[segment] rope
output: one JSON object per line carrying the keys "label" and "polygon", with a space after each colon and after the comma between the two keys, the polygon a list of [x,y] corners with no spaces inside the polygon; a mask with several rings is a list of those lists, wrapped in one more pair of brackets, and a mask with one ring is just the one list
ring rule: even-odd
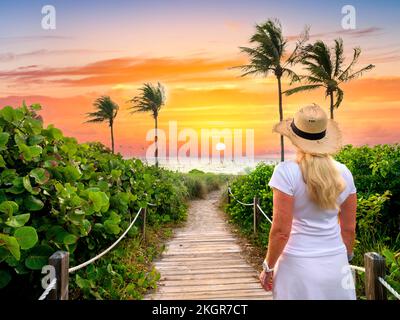
{"label": "rope", "polygon": [[[399,300],[400,300],[400,295],[395,289],[390,286],[390,284],[385,281],[382,277],[378,277],[379,282],[391,293]],[[356,270],[363,272],[365,272],[365,268],[363,267],[356,266],[352,265],[350,265],[350,268]]]}
{"label": "rope", "polygon": [[253,203],[244,203],[238,200],[233,194],[230,188],[231,187],[228,187],[228,191],[229,193],[233,198],[235,200],[240,204],[244,205],[245,206],[253,206]]}
{"label": "rope", "polygon": [[379,282],[391,293],[399,300],[400,300],[400,294],[391,287],[390,284],[387,283],[382,277],[378,277]]}
{"label": "rope", "polygon": [[158,205],[151,203],[147,202],[147,205],[151,206],[155,206],[154,207]]}
{"label": "rope", "polygon": [[137,213],[134,219],[122,235],[108,248],[96,256],[89,260],[77,266],[68,269],[69,273],[75,272],[76,271],[90,264],[98,259],[104,255],[112,249],[121,241],[131,228],[134,224],[138,217],[140,213],[143,208],[140,208]]}
{"label": "rope", "polygon": [[[228,187],[228,191],[229,193],[234,199],[235,200],[240,204],[244,205],[245,206],[252,206],[255,204],[253,203],[244,203],[238,200],[233,194],[230,187]],[[257,206],[260,211],[271,224],[272,224],[272,220],[268,217],[259,205],[257,203]]]}
{"label": "rope", "polygon": [[365,268],[363,267],[356,266],[354,265],[350,265],[349,267],[354,270],[360,271],[361,272],[365,272]]}
{"label": "rope", "polygon": [[260,211],[271,224],[272,224],[272,221],[266,214],[259,205],[258,203],[257,206],[257,207]]}
{"label": "rope", "polygon": [[51,290],[55,288],[57,281],[57,280],[58,279],[54,278],[47,287],[39,298],[38,300],[44,300],[50,292]]}

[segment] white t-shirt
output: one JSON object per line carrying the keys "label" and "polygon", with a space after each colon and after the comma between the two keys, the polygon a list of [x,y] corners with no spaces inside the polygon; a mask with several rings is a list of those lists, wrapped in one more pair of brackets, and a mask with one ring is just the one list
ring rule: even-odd
{"label": "white t-shirt", "polygon": [[[284,249],[283,253],[289,255],[304,257],[314,257],[330,255],[346,252],[346,248],[341,237],[340,226],[338,222],[338,210],[333,209],[325,210],[319,208],[308,196],[306,186],[303,180],[301,170],[297,162],[293,160],[281,162],[275,167],[273,174],[268,185],[294,197],[293,221],[289,239]],[[346,183],[346,187],[337,200],[340,206],[347,198],[351,194],[356,193],[356,189],[351,172],[344,164],[340,163],[334,160]]]}

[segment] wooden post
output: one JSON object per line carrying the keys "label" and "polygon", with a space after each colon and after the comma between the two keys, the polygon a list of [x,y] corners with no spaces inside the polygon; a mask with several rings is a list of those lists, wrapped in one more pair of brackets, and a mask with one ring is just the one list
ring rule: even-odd
{"label": "wooden post", "polygon": [[379,282],[378,278],[380,277],[385,278],[385,266],[386,268],[385,258],[374,252],[369,252],[364,254],[365,276],[365,291],[367,300],[387,300],[386,288]]}
{"label": "wooden post", "polygon": [[68,294],[69,272],[68,273],[69,265],[69,252],[61,251],[57,251],[52,255],[50,256],[49,261],[49,265],[53,266],[55,270],[55,274],[57,281],[56,288],[50,291],[48,297],[49,300],[68,300]]}
{"label": "wooden post", "polygon": [[147,212],[147,208],[145,207],[141,210],[143,210],[143,217],[142,221],[143,219],[142,226],[142,236],[144,241],[146,241],[146,228]]}
{"label": "wooden post", "polygon": [[257,234],[257,222],[258,210],[259,212],[257,205],[259,205],[259,199],[258,197],[254,197],[253,202],[253,228],[254,236],[258,235]]}

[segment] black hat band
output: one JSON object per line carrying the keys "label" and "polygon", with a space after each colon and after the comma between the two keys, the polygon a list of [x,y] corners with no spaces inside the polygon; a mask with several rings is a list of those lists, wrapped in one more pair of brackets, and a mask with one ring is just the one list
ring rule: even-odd
{"label": "black hat band", "polygon": [[300,130],[294,123],[294,121],[291,122],[291,127],[294,133],[300,137],[309,140],[318,140],[324,138],[326,134],[326,130],[323,131],[318,133],[310,133]]}

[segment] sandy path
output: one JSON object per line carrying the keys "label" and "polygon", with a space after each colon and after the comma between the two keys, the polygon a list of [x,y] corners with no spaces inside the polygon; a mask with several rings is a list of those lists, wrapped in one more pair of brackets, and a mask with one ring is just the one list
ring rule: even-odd
{"label": "sandy path", "polygon": [[211,192],[206,199],[191,201],[189,208],[188,219],[184,227],[176,230],[174,236],[166,245],[166,249],[159,260],[155,262],[156,269],[162,274],[157,291],[146,296],[145,299],[263,299],[271,299],[271,294],[264,291],[259,284],[257,272],[245,260],[242,255],[242,249],[228,227],[218,206],[220,192]]}

